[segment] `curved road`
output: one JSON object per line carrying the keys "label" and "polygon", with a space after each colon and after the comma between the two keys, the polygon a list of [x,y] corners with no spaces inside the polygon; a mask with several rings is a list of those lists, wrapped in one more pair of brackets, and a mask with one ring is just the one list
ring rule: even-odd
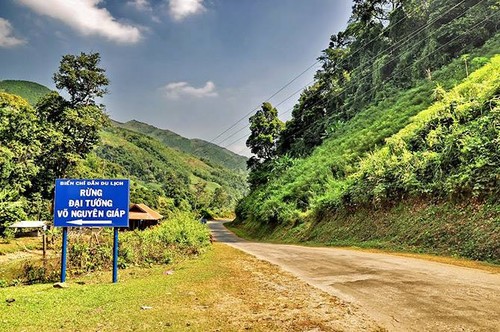
{"label": "curved road", "polygon": [[417,259],[377,253],[370,253],[345,249],[308,247],[250,242],[237,237],[223,226],[222,222],[215,221],[208,224],[216,241],[224,243],[277,265],[308,283],[341,299],[358,305],[371,317],[390,331],[500,331],[500,274]]}

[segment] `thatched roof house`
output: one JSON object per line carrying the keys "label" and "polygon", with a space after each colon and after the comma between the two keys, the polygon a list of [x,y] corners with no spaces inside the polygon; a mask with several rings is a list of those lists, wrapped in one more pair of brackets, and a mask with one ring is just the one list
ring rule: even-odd
{"label": "thatched roof house", "polygon": [[144,229],[148,227],[156,225],[163,217],[162,215],[148,207],[147,205],[143,204],[131,204],[129,210],[129,229]]}

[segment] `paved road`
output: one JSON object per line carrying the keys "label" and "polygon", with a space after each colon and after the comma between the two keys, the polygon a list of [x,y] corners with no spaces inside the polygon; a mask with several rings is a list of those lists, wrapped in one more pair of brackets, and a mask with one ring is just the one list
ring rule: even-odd
{"label": "paved road", "polygon": [[277,265],[308,283],[344,300],[357,304],[370,316],[390,331],[500,331],[500,274],[417,259],[383,254],[332,248],[322,248],[249,242],[237,237],[226,229],[221,222],[208,222],[216,241],[224,243]]}

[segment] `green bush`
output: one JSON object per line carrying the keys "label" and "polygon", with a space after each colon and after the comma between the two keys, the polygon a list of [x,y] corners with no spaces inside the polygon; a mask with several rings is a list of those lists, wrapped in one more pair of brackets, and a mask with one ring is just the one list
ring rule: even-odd
{"label": "green bush", "polygon": [[22,273],[18,278],[27,284],[43,283],[47,283],[54,282],[58,281],[60,277],[60,273],[58,269],[55,265],[47,263],[40,265],[36,263],[31,262],[27,262],[23,265],[23,269]]}
{"label": "green bush", "polygon": [[[236,211],[239,222],[246,222],[252,225],[260,225],[260,229],[281,229],[294,225],[300,225],[302,220],[315,224],[321,216],[333,213],[353,213],[360,209],[383,211],[410,199],[446,203],[475,202],[497,204],[500,196],[500,104],[500,83],[498,79],[500,71],[500,55],[495,55],[486,62],[484,58],[474,58],[470,69],[485,65],[466,76],[457,74],[457,70],[463,67],[463,59],[457,59],[448,66],[433,74],[432,80],[423,80],[413,89],[396,91],[387,99],[370,105],[349,120],[335,127],[335,131],[307,158],[295,160],[292,166],[273,177],[264,185],[254,189],[239,204]],[[467,257],[487,259],[489,254],[484,254],[487,241],[478,236],[474,241],[465,240],[472,231],[462,233],[464,250],[454,250]],[[415,245],[428,248],[444,246],[457,247],[452,236],[444,236],[448,229],[444,227],[426,240],[425,246],[420,243]],[[371,227],[367,222],[352,231],[356,233]],[[401,234],[408,233],[407,229],[400,229]]]}
{"label": "green bush", "polygon": [[497,196],[499,186],[497,175],[500,171],[498,126],[498,102],[499,84],[496,78],[499,71],[500,56],[496,56],[482,68],[473,73],[459,85],[448,92],[441,88],[440,99],[431,105],[431,97],[437,83],[423,81],[418,87],[399,93],[389,99],[370,106],[342,126],[307,158],[295,160],[292,167],[285,170],[265,185],[254,190],[238,204],[237,215],[239,219],[269,224],[278,223],[293,223],[303,214],[318,213],[325,209],[334,209],[364,205],[379,207],[410,197],[427,197],[460,199],[471,197],[484,199]]}
{"label": "green bush", "polygon": [[414,118],[412,123],[388,139],[386,146],[369,155],[360,162],[358,171],[351,176],[351,184],[345,196],[349,196],[352,204],[395,202],[407,197],[431,196],[435,198],[455,198],[462,199],[470,197],[481,198],[495,197],[499,194],[498,177],[500,170],[500,147],[499,142],[500,112],[499,99],[500,85],[497,76],[500,71],[500,55],[491,60],[490,64],[470,75],[469,79],[444,95],[441,101],[437,102]]}
{"label": "green bush", "polygon": [[[148,266],[152,264],[169,264],[175,259],[180,259],[197,255],[203,252],[210,244],[210,234],[208,228],[196,220],[194,215],[186,213],[177,213],[171,215],[168,219],[155,226],[142,231],[137,230],[120,232],[119,239],[119,251],[118,264],[121,269],[132,265],[143,266]],[[87,229],[85,230],[70,230],[68,237],[68,272],[76,275],[99,270],[110,269],[112,264],[113,233],[111,229],[102,229],[98,232]]]}
{"label": "green bush", "polygon": [[26,215],[23,209],[23,201],[14,201],[7,198],[4,200],[3,198],[6,196],[2,196],[2,192],[0,189],[0,236],[4,236],[8,240],[13,237],[13,231],[6,227],[14,222],[25,219]]}

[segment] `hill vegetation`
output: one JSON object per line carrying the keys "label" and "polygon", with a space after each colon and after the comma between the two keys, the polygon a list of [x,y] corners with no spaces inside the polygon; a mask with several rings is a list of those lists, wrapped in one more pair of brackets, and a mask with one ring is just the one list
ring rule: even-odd
{"label": "hill vegetation", "polygon": [[[97,105],[84,92],[84,87],[72,90],[71,100],[65,100],[56,92],[36,83],[24,81],[2,81],[1,88],[12,93],[0,92],[0,114],[3,120],[0,126],[0,233],[10,223],[23,219],[51,220],[51,203],[55,178],[131,178],[131,201],[148,205],[167,217],[183,212],[204,215],[230,216],[236,203],[246,191],[246,171],[240,168],[246,158],[209,144],[193,142],[174,133],[167,133],[177,140],[188,144],[207,157],[203,160],[196,156],[182,151],[174,143],[175,149],[166,145],[167,140],[161,141],[145,134],[127,129],[117,123],[113,126],[102,110],[102,105]],[[79,56],[64,56],[63,60],[71,63],[74,68],[80,66],[80,73],[85,66],[102,74],[96,66],[99,60],[98,54],[83,54]],[[59,72],[58,87],[64,88],[61,82],[66,82],[74,77],[64,72]],[[140,124],[156,132],[155,136],[161,137],[166,132],[145,124]],[[232,169],[226,168],[221,164],[232,165]],[[96,89],[100,93],[105,93],[105,89]],[[101,82],[106,83],[105,77],[101,77]],[[213,154],[215,162],[209,161]]]}
{"label": "hill vegetation", "polygon": [[[107,91],[108,80],[99,64],[100,56],[97,52],[78,55],[64,55],[54,79],[57,88],[67,90],[69,96],[68,100],[57,93],[35,83],[11,80],[8,85],[15,94],[0,92],[0,187],[0,227],[1,243],[8,251],[17,245],[10,245],[12,233],[6,226],[18,220],[52,220],[51,208],[54,194],[54,183],[56,178],[127,178],[131,180],[130,202],[147,204],[165,217],[159,225],[151,229],[126,233],[121,235],[119,263],[120,267],[167,264],[200,254],[210,245],[209,230],[197,220],[201,217],[233,215],[234,207],[247,189],[245,180],[247,172],[230,162],[246,159],[214,146],[202,147],[202,152],[231,156],[225,162],[235,169],[226,168],[220,163],[209,161],[171,147],[151,136],[113,125],[104,111],[104,106],[96,103],[94,98],[103,96]],[[68,236],[68,274],[75,275],[109,269],[112,261],[111,251],[113,235],[110,229],[102,229],[96,233],[88,229],[72,229]],[[59,280],[59,261],[53,253],[59,251],[58,228],[47,231],[50,238],[47,258],[40,260],[32,257],[26,262],[17,261],[2,266],[1,286],[51,282]],[[190,141],[171,132],[181,141]]]}
{"label": "hill vegetation", "polygon": [[500,221],[498,196],[500,166],[498,101],[500,89],[500,55],[500,38],[495,16],[497,3],[493,1],[428,1],[426,7],[415,1],[392,1],[360,0],[354,2],[353,13],[347,29],[334,36],[320,59],[324,67],[316,74],[316,83],[304,91],[284,129],[274,136],[274,153],[270,156],[255,156],[250,164],[252,192],[237,206],[238,226],[257,237],[293,242],[306,241],[334,244],[400,248],[465,256],[471,258],[500,262]]}
{"label": "hill vegetation", "polygon": [[52,90],[42,85],[34,82],[19,80],[4,80],[0,82],[0,92],[3,92],[15,95],[21,96],[28,101],[31,105],[35,105],[41,98],[48,94]]}
{"label": "hill vegetation", "polygon": [[[0,92],[0,174],[0,233],[4,233],[5,227],[10,223],[30,217],[39,220],[50,220],[50,209],[55,179],[68,177],[78,165],[93,149],[99,139],[99,132],[110,122],[101,105],[96,104],[95,98],[100,97],[105,93],[108,82],[103,69],[99,67],[100,57],[98,53],[62,56],[59,69],[53,76],[56,87],[67,92],[69,100],[52,90],[39,99],[34,108],[28,101],[17,95]],[[22,86],[28,87],[25,93],[29,97],[33,97],[33,86],[38,91],[49,90],[34,84],[17,81],[14,86],[22,93]]]}
{"label": "hill vegetation", "polygon": [[231,214],[237,201],[241,198],[246,190],[245,175],[244,171],[234,171],[215,164],[208,164],[192,155],[176,150],[149,136],[115,126],[111,126],[104,129],[101,133],[101,142],[96,148],[74,171],[74,177],[91,178],[111,177],[116,178],[128,178],[132,179],[131,194],[131,201],[144,203],[166,215],[174,211],[193,211],[197,213],[226,216]]}
{"label": "hill vegetation", "polygon": [[247,158],[236,154],[228,150],[211,143],[198,139],[188,139],[166,129],[160,129],[148,124],[140,122],[136,120],[132,120],[125,123],[113,122],[114,125],[123,128],[127,129],[147,135],[157,139],[166,145],[197,157],[208,163],[221,165],[227,168],[235,170],[245,170]]}

